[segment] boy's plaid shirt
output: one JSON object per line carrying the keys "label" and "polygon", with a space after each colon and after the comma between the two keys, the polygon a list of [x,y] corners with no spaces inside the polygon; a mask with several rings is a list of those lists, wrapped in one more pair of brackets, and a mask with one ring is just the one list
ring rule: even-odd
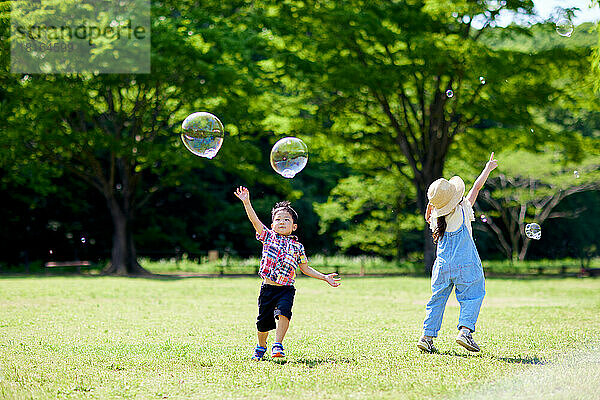
{"label": "boy's plaid shirt", "polygon": [[263,226],[262,234],[256,234],[256,239],[263,243],[262,255],[260,263],[259,275],[263,278],[267,278],[281,285],[293,285],[295,281],[295,273],[297,268],[300,264],[308,262],[303,245],[297,241],[297,237],[290,235],[286,236],[278,234],[271,230]]}

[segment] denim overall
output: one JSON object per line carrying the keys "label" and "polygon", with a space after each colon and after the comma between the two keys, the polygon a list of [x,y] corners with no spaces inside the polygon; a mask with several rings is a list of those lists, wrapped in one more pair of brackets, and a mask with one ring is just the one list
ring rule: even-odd
{"label": "denim overall", "polygon": [[460,310],[458,327],[464,326],[474,331],[480,309],[485,293],[485,285],[482,264],[473,240],[466,225],[464,211],[461,206],[463,221],[460,228],[454,232],[445,232],[442,238],[438,241],[436,259],[433,266],[431,280],[432,296],[426,307],[426,317],[424,321],[424,335],[436,337],[441,325],[445,306],[454,285],[457,300],[460,305]]}

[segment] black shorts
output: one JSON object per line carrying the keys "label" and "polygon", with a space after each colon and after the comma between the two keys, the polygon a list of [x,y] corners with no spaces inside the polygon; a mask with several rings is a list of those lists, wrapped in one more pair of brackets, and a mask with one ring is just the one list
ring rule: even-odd
{"label": "black shorts", "polygon": [[292,314],[292,309],[295,292],[294,286],[279,286],[262,284],[258,299],[259,315],[258,315],[256,324],[258,332],[266,332],[276,328],[276,320],[281,314],[291,320]]}

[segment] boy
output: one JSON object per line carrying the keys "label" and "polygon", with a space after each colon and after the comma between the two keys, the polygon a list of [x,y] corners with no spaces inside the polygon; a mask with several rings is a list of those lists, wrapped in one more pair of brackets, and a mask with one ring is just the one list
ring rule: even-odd
{"label": "boy", "polygon": [[263,280],[258,300],[259,312],[257,319],[257,328],[258,344],[255,349],[252,359],[257,361],[261,360],[266,351],[268,332],[276,328],[276,336],[271,353],[271,357],[284,358],[285,354],[282,342],[287,331],[292,314],[292,308],[295,291],[294,285],[296,268],[300,268],[303,273],[314,278],[323,280],[335,287],[340,286],[340,279],[335,272],[325,275],[308,266],[308,261],[302,244],[291,233],[297,229],[298,216],[288,202],[278,202],[272,210],[272,220],[271,229],[266,228],[258,218],[251,204],[249,192],[247,188],[241,186],[235,190],[235,196],[241,200],[248,216],[256,232],[256,238],[263,243],[263,247],[259,273]]}

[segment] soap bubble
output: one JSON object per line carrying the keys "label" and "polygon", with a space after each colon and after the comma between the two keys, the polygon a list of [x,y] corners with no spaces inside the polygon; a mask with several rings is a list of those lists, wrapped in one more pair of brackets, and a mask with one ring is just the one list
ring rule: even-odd
{"label": "soap bubble", "polygon": [[446,91],[446,95],[449,99],[450,98],[454,96],[454,92],[453,91],[449,89],[449,90]]}
{"label": "soap bubble", "polygon": [[196,155],[210,159],[214,157],[220,149],[223,142],[224,134],[224,127],[220,120],[215,116],[206,112],[196,112],[188,116],[182,123],[182,131],[181,139],[186,148],[191,152]]}
{"label": "soap bubble", "polygon": [[484,77],[482,75],[481,77],[480,75],[479,80],[482,85],[485,85],[486,81]]}
{"label": "soap bubble", "polygon": [[538,240],[541,238],[541,227],[536,223],[530,223],[532,224],[527,224],[525,228],[525,233],[528,238]]}
{"label": "soap bubble", "polygon": [[480,217],[482,222],[485,223],[489,222],[488,221],[487,217],[483,214]]}
{"label": "soap bubble", "polygon": [[563,18],[556,22],[556,32],[560,35],[566,37],[571,37],[571,35],[574,29],[572,22],[569,19]]}
{"label": "soap bubble", "polygon": [[306,166],[308,159],[308,150],[306,144],[300,139],[293,137],[285,137],[276,142],[272,149],[270,156],[270,161],[274,170],[286,178],[292,178]]}
{"label": "soap bubble", "polygon": [[575,169],[574,174],[575,178],[579,178],[580,176],[578,171],[576,170]]}

